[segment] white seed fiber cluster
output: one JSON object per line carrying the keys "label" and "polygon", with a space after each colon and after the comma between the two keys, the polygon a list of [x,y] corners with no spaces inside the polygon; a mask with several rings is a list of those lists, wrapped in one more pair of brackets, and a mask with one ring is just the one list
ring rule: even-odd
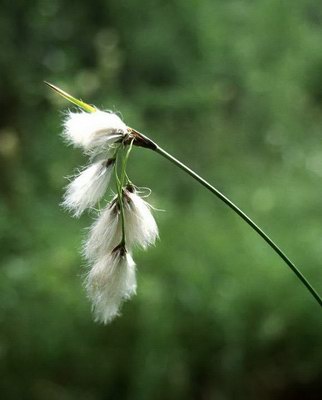
{"label": "white seed fiber cluster", "polygon": [[[145,249],[150,245],[154,244],[158,236],[158,229],[149,205],[139,194],[133,185],[129,185],[122,190],[122,202],[124,206],[124,216],[126,245],[122,244],[122,223],[118,195],[101,211],[91,227],[83,247],[83,253],[90,266],[85,279],[85,287],[93,308],[95,320],[105,323],[109,322],[118,315],[122,302],[128,299],[136,293],[136,286],[135,265],[131,253],[132,247],[136,245]],[[81,147],[86,154],[99,155],[99,160],[92,163],[77,174],[67,186],[62,205],[71,212],[77,218],[87,209],[95,206],[98,201],[102,199],[109,185],[115,165],[115,158],[103,158],[103,154],[109,153],[115,143],[125,138],[128,133],[128,128],[116,114],[97,110],[92,113],[81,112],[77,113],[69,112],[64,122],[64,129],[63,134],[67,141],[77,147]]]}

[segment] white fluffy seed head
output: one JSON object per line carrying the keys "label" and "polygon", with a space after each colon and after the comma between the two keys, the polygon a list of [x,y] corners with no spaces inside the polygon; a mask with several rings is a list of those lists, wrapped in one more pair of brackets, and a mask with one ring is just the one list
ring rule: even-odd
{"label": "white fluffy seed head", "polygon": [[128,299],[136,293],[136,287],[135,264],[130,254],[120,248],[102,258],[94,264],[86,278],[85,282],[85,286],[88,296],[91,301],[96,321],[101,322],[105,324],[109,322],[118,315],[122,302]]}
{"label": "white fluffy seed head", "polygon": [[103,257],[114,249],[121,241],[121,235],[120,214],[118,204],[115,198],[100,214],[90,229],[88,237],[83,246],[83,252],[86,259],[90,261],[95,261]]}
{"label": "white fluffy seed head", "polygon": [[[121,242],[122,231],[121,226],[121,215],[117,195],[111,202],[100,214],[90,229],[88,237],[83,246],[83,253],[86,259],[92,262],[102,257],[107,254],[116,246]],[[154,218],[150,210],[151,206],[137,194],[131,190],[124,189],[124,205],[126,242],[129,246],[138,245],[145,249],[154,243],[158,236],[158,229]]]}
{"label": "white fluffy seed head", "polygon": [[75,217],[79,217],[83,213],[85,209],[93,206],[101,199],[105,192],[110,181],[115,160],[111,159],[109,160],[99,161],[94,163],[82,171],[67,185],[66,190],[62,204],[65,208],[72,212]]}
{"label": "white fluffy seed head", "polygon": [[150,210],[151,206],[137,194],[133,186],[128,189],[124,190],[125,223],[126,237],[127,242],[131,245],[136,244],[145,249],[150,245],[153,245],[158,237],[158,228],[155,220]]}
{"label": "white fluffy seed head", "polygon": [[64,122],[64,126],[63,135],[68,143],[75,145],[73,146],[83,148],[85,152],[93,152],[95,149],[105,147],[112,144],[126,134],[127,130],[127,126],[123,122],[117,115],[111,112],[105,112],[97,109],[94,113],[80,112],[69,112]]}

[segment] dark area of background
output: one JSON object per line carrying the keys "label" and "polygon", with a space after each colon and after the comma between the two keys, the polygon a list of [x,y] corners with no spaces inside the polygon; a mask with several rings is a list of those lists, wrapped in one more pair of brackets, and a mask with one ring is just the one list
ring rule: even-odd
{"label": "dark area of background", "polygon": [[6,400],[98,400],[121,399],[141,400],[320,399],[322,391],[321,310],[295,277],[258,236],[219,201],[166,161],[144,149],[134,149],[128,170],[136,185],[152,187],[151,203],[166,212],[156,212],[161,239],[155,248],[135,253],[138,270],[138,295],[123,307],[123,316],[107,326],[94,324],[81,282],[85,268],[79,250],[90,215],[74,221],[59,206],[67,176],[85,160],[79,151],[65,147],[59,135],[64,111],[70,106],[41,83],[46,79],[90,103],[120,112],[127,123],[148,134],[226,193],[275,239],[321,293],[322,283],[322,7],[321,1],[235,0],[68,1],[56,0],[12,1],[2,0],[0,18],[1,51],[0,56],[0,229],[1,263],[0,278],[0,398]]}

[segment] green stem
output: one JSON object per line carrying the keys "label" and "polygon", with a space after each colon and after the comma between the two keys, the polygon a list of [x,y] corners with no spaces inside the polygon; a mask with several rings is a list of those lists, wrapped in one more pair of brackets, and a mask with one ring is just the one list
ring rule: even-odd
{"label": "green stem", "polygon": [[156,152],[187,173],[222,201],[238,215],[254,230],[263,238],[266,242],[283,260],[294,273],[297,277],[308,290],[318,303],[322,307],[322,299],[313,287],[295,265],[263,230],[237,206],[223,194],[191,169],[167,152],[146,136],[134,130],[134,135],[136,135],[137,145],[148,148]]}
{"label": "green stem", "polygon": [[[115,168],[115,174],[117,189],[120,208],[121,217],[121,221],[122,237],[120,245],[124,247],[126,242],[125,223],[124,203],[123,196],[123,188],[125,184],[125,179],[127,179],[126,168],[127,163],[130,153],[132,149],[134,139],[132,139],[128,146],[125,154],[121,151],[124,150],[125,144],[122,143],[117,150],[116,153],[117,160]],[[120,179],[117,172],[117,168],[119,157],[122,157],[121,166],[121,172]]]}
{"label": "green stem", "polygon": [[122,186],[124,186],[124,182],[126,178],[128,182],[129,180],[129,179],[126,172],[126,168],[129,156],[133,146],[134,139],[131,139],[131,141],[128,145],[128,148],[126,152],[124,157],[123,158],[122,167],[121,180]]}
{"label": "green stem", "polygon": [[115,164],[114,170],[115,172],[115,176],[117,191],[120,209],[121,219],[121,225],[122,237],[121,241],[120,246],[125,246],[125,220],[124,211],[123,196],[122,191],[123,185],[122,181],[123,171],[123,162],[122,164],[121,179],[119,179],[118,172],[117,173],[119,157],[122,144],[121,144],[118,149],[116,153],[116,157],[117,157]]}

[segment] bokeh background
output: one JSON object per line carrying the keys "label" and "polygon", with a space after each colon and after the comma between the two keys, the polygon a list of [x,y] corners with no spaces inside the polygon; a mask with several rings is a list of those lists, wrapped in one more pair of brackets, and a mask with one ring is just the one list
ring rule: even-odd
{"label": "bokeh background", "polygon": [[322,287],[322,3],[317,0],[282,1],[278,0],[164,0],[136,1],[106,0],[69,2],[60,0],[2,1],[0,17],[1,52],[0,99],[0,234],[1,258],[0,281],[0,393],[3,400],[98,400],[121,399],[141,400],[320,399],[322,394],[322,337],[321,310],[293,274],[260,238],[224,205],[186,175],[152,152],[137,148],[131,154],[129,173],[135,184],[152,188],[151,202],[162,211],[156,212],[161,238],[156,247],[135,254],[138,270],[138,295],[123,306],[123,315],[108,326],[95,324],[81,283],[85,267],[78,250],[93,216],[74,220],[58,206],[66,179],[85,159],[80,152],[64,145],[59,134],[64,113],[70,106],[47,88],[42,81],[47,80],[92,104],[121,113],[126,123],[147,134],[218,187],[260,224],[299,266],[321,294]]}

